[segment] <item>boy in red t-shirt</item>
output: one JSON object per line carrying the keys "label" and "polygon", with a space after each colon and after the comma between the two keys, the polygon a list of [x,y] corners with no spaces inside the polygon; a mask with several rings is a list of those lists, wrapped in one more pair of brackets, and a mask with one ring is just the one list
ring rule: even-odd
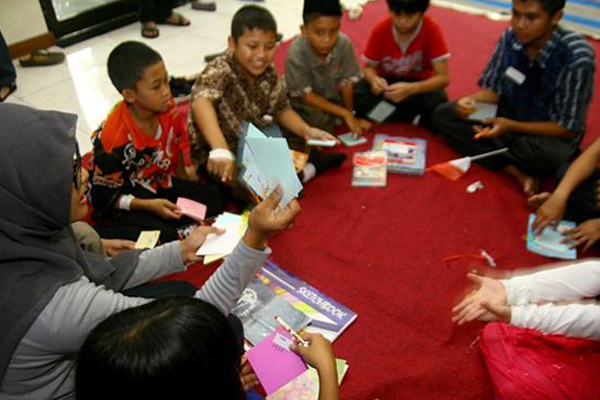
{"label": "boy in red t-shirt", "polygon": [[427,127],[430,115],[436,107],[447,99],[444,89],[449,84],[449,70],[448,65],[449,51],[440,26],[435,20],[424,14],[429,5],[429,0],[386,0],[391,14],[375,25],[363,54],[366,65],[364,69],[364,78],[355,87],[355,109],[358,117],[369,117],[371,111],[383,100],[393,104],[396,110],[385,120],[389,122],[412,122],[420,115],[420,124]]}

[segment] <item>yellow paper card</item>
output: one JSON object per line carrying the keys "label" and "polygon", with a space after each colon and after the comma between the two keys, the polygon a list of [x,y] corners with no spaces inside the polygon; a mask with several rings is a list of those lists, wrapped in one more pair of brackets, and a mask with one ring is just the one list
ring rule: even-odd
{"label": "yellow paper card", "polygon": [[151,249],[155,247],[159,239],[161,231],[157,230],[152,231],[142,231],[139,236],[135,245],[135,249]]}

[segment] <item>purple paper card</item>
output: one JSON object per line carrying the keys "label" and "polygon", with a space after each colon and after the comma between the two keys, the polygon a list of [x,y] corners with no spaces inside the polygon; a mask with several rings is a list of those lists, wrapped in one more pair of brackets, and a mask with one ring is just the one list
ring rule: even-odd
{"label": "purple paper card", "polygon": [[180,209],[183,214],[199,222],[203,221],[205,217],[207,208],[204,204],[185,198],[179,197],[176,204]]}
{"label": "purple paper card", "polygon": [[288,383],[307,370],[306,366],[302,359],[288,348],[292,343],[292,336],[280,327],[275,332],[263,340],[247,352],[247,357],[264,389],[267,395],[273,393],[283,386]]}

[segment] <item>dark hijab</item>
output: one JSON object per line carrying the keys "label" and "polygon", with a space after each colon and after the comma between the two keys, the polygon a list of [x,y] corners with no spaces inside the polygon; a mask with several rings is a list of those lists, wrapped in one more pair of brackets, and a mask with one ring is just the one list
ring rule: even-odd
{"label": "dark hijab", "polygon": [[0,104],[0,383],[3,378],[13,353],[31,325],[60,287],[77,280],[84,275],[94,282],[115,290],[121,289],[134,270],[137,262],[137,252],[126,252],[119,257],[108,259],[83,252],[75,242],[70,225],[70,204],[74,159],[77,144],[75,139],[76,115],[52,111],[42,111],[14,104]]}

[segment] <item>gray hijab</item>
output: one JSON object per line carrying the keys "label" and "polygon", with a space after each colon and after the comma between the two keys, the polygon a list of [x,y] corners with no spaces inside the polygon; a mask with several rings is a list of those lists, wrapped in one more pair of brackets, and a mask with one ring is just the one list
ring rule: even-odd
{"label": "gray hijab", "polygon": [[75,242],[70,225],[70,195],[73,178],[73,161],[76,148],[75,132],[77,119],[76,115],[50,111],[40,111],[24,106],[9,104],[0,104],[0,383],[3,378],[13,353],[28,329],[53,296],[59,287],[77,280],[84,275],[94,282],[115,290],[121,289],[137,265],[137,252],[126,252],[110,260],[83,252]]}

